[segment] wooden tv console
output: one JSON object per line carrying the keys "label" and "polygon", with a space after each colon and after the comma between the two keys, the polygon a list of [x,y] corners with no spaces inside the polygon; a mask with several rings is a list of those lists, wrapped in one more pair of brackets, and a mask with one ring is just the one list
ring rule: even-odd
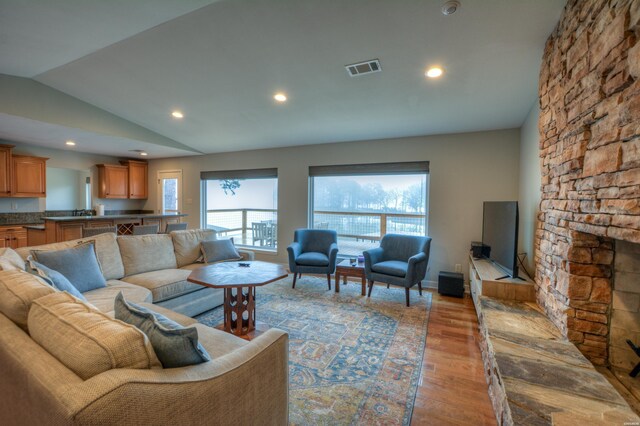
{"label": "wooden tv console", "polygon": [[476,259],[470,256],[469,264],[470,290],[475,303],[477,303],[478,296],[485,296],[493,298],[511,300],[534,302],[536,301],[535,286],[533,281],[527,277],[521,275],[522,279],[505,278],[498,280],[496,279],[506,274],[487,259]]}

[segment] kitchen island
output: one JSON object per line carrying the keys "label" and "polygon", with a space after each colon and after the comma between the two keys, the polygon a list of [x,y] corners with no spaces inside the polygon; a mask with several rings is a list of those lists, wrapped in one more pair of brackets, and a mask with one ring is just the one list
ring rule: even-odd
{"label": "kitchen island", "polygon": [[82,232],[83,228],[105,227],[116,226],[118,235],[132,235],[134,225],[153,225],[157,224],[161,233],[165,228],[168,223],[179,223],[186,214],[172,213],[164,214],[134,214],[91,216],[72,216],[50,217],[43,217],[44,225],[44,231],[46,243],[60,242],[82,238]]}

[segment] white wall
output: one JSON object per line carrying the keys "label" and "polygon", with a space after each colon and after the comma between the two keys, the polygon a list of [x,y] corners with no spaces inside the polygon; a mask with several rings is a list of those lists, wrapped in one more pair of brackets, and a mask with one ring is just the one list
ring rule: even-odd
{"label": "white wall", "polygon": [[456,263],[461,264],[466,277],[468,252],[471,240],[481,240],[482,216],[482,202],[488,200],[514,200],[518,197],[519,130],[514,129],[497,131],[317,145],[216,154],[194,157],[154,160],[150,161],[150,196],[144,208],[157,209],[157,192],[156,177],[159,170],[183,169],[183,205],[190,227],[200,227],[200,171],[264,168],[277,168],[279,177],[278,190],[278,240],[280,244],[277,255],[258,254],[258,258],[286,263],[286,247],[292,239],[294,229],[307,226],[308,186],[308,167],[314,165],[326,165],[405,161],[430,161],[430,185],[428,218],[429,234],[433,239],[428,280],[436,281],[439,270],[453,271]]}
{"label": "white wall", "polygon": [[[47,167],[51,167],[78,170],[90,170],[92,182],[92,204],[99,202],[105,204],[105,210],[131,210],[141,209],[144,204],[144,200],[106,200],[97,198],[98,190],[97,184],[98,180],[98,172],[95,165],[104,163],[109,164],[118,164],[118,158],[93,154],[89,154],[76,152],[71,149],[65,150],[49,149],[0,139],[0,143],[14,145],[13,153],[17,154],[28,155],[50,158],[47,162]],[[0,213],[31,212],[40,212],[45,210],[46,203],[44,198],[0,198]]]}
{"label": "white wall", "polygon": [[530,274],[534,274],[534,252],[535,232],[537,225],[537,218],[541,197],[541,178],[538,122],[540,111],[537,99],[520,130],[520,148],[519,199],[519,253],[527,252],[525,264]]}

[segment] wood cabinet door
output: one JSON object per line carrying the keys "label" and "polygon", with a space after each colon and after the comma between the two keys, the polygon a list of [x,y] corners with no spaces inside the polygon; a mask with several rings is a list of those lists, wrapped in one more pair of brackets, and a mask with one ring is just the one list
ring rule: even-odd
{"label": "wood cabinet door", "polygon": [[0,197],[7,197],[11,196],[11,175],[12,177],[11,168],[12,164],[11,157],[11,146],[0,146]]}
{"label": "wood cabinet door", "polygon": [[10,247],[11,243],[10,234],[9,232],[0,232],[0,248],[5,248]]}
{"label": "wood cabinet door", "polygon": [[12,189],[12,196],[17,197],[46,197],[46,158],[26,156],[12,155],[12,179],[11,183]]}
{"label": "wood cabinet door", "polygon": [[128,162],[129,172],[129,198],[134,199],[148,199],[148,167],[147,163],[130,161]]}
{"label": "wood cabinet door", "polygon": [[128,198],[128,169],[126,166],[110,165],[98,165],[99,171],[99,198],[115,199],[124,199]]}
{"label": "wood cabinet door", "polygon": [[71,222],[73,223],[64,223],[58,224],[57,241],[58,242],[73,240],[82,238],[83,223]]}
{"label": "wood cabinet door", "polygon": [[27,233],[26,229],[21,229],[23,230],[14,231],[13,233],[12,248],[17,248],[26,247],[28,246]]}

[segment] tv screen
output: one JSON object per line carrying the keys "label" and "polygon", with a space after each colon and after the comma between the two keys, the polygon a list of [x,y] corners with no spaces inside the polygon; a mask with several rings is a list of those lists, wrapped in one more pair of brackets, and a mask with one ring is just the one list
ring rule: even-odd
{"label": "tv screen", "polygon": [[484,202],[482,243],[488,247],[489,253],[488,257],[506,272],[509,276],[514,278],[518,276],[517,265],[517,247],[518,225],[518,205],[516,201],[510,201],[508,202]]}

